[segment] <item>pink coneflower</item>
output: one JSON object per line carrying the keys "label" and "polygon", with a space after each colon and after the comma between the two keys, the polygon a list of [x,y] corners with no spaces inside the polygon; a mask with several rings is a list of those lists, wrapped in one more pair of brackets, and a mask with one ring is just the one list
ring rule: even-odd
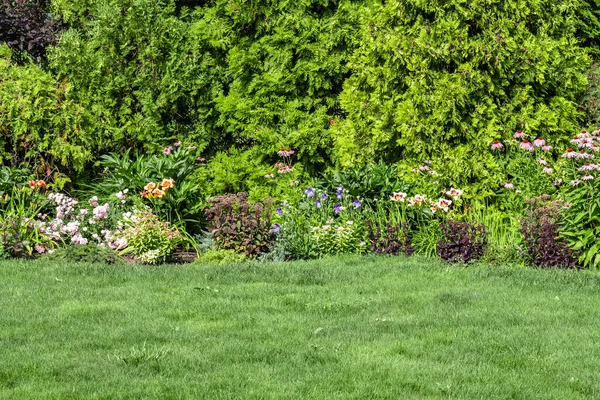
{"label": "pink coneflower", "polygon": [[569,183],[573,186],[576,186],[581,183],[581,180],[579,179],[574,179],[576,180],[573,180]]}
{"label": "pink coneflower", "polygon": [[191,145],[187,147],[189,148],[187,149],[196,149],[197,147],[193,145]]}
{"label": "pink coneflower", "polygon": [[553,173],[553,169],[551,167],[547,166],[545,166],[542,170],[543,172],[547,174],[551,174]]}
{"label": "pink coneflower", "polygon": [[435,176],[441,176],[441,174],[440,174],[434,170],[431,170],[427,171],[430,175]]}
{"label": "pink coneflower", "polygon": [[163,150],[163,154],[166,155],[170,155],[172,153],[173,149],[173,147],[171,146],[166,146]]}
{"label": "pink coneflower", "polygon": [[417,170],[422,171],[429,171],[430,169],[430,167],[426,165],[423,165],[417,168],[419,169]]}
{"label": "pink coneflower", "polygon": [[199,157],[195,159],[200,162],[201,162],[201,163],[206,161],[207,160],[203,157]]}
{"label": "pink coneflower", "polygon": [[577,136],[577,137],[582,138],[590,138],[591,135],[585,130],[582,130]]}
{"label": "pink coneflower", "polygon": [[504,146],[500,141],[496,140],[494,140],[493,144],[491,146],[491,150],[494,151],[502,149]]}
{"label": "pink coneflower", "polygon": [[562,179],[557,179],[553,181],[553,185],[556,186],[560,185],[561,183],[562,185]]}
{"label": "pink coneflower", "polygon": [[538,137],[538,138],[534,140],[534,143],[533,143],[535,147],[541,147],[545,145],[546,143],[544,139]]}
{"label": "pink coneflower", "polygon": [[543,158],[540,158],[537,160],[538,164],[543,165],[547,165],[547,161]]}
{"label": "pink coneflower", "polygon": [[589,174],[585,174],[581,179],[584,181],[593,180],[594,178],[594,176],[588,173]]}
{"label": "pink coneflower", "polygon": [[522,130],[517,130],[513,136],[516,139],[524,138],[525,136],[524,132],[520,131]]}
{"label": "pink coneflower", "polygon": [[570,141],[571,143],[579,145],[581,142],[582,144],[582,139],[581,139],[577,136],[575,137],[571,140]]}
{"label": "pink coneflower", "polygon": [[523,140],[520,145],[520,148],[527,151],[532,152],[536,151],[535,150],[531,143],[529,141],[525,140]]}
{"label": "pink coneflower", "polygon": [[549,145],[545,145],[541,147],[542,151],[547,152],[551,151],[553,148],[553,147]]}
{"label": "pink coneflower", "polygon": [[578,170],[581,172],[590,171],[595,169],[594,164],[586,163],[586,164],[579,168]]}
{"label": "pink coneflower", "polygon": [[393,193],[392,197],[391,195],[391,200],[393,201],[400,202],[404,202],[407,195],[408,194],[403,192],[399,192],[397,193]]}
{"label": "pink coneflower", "polygon": [[577,157],[575,158],[588,159],[594,158],[594,155],[586,153],[585,151],[580,151],[582,152],[577,153]]}
{"label": "pink coneflower", "polygon": [[182,142],[178,140],[178,142],[177,140],[174,144],[175,147],[178,147],[182,145]]}
{"label": "pink coneflower", "polygon": [[590,149],[595,152],[596,152],[600,151],[600,146],[596,145],[597,144],[592,144],[592,145]]}
{"label": "pink coneflower", "polygon": [[571,159],[576,158],[578,157],[578,153],[573,150],[572,148],[568,148],[564,154],[561,156],[564,158]]}
{"label": "pink coneflower", "polygon": [[289,149],[285,149],[283,148],[278,151],[278,155],[279,155],[282,157],[288,157],[292,156],[295,152],[296,151]]}
{"label": "pink coneflower", "polygon": [[424,163],[430,165],[432,164],[432,160],[425,160]]}
{"label": "pink coneflower", "polygon": [[300,182],[296,180],[292,180],[291,182],[290,180],[290,186],[297,186],[299,183]]}
{"label": "pink coneflower", "polygon": [[278,169],[278,173],[282,174],[287,173],[289,173],[295,170],[296,169],[292,166],[290,166],[286,165]]}
{"label": "pink coneflower", "polygon": [[268,172],[265,176],[265,178],[274,178],[275,175],[271,172]]}
{"label": "pink coneflower", "polygon": [[514,189],[514,185],[510,182],[507,182],[504,184],[504,188],[509,189]]}

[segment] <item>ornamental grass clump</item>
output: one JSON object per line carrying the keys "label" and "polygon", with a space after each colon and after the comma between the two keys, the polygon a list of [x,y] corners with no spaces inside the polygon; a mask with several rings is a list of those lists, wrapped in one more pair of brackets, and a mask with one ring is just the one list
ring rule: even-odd
{"label": "ornamental grass clump", "polygon": [[443,259],[448,262],[455,263],[459,262],[466,263],[477,260],[484,255],[487,242],[485,227],[483,225],[467,222],[447,220],[441,224],[441,229],[443,234],[442,238],[437,244],[437,254]]}
{"label": "ornamental grass clump", "polygon": [[209,206],[206,210],[207,226],[215,242],[217,249],[234,250],[239,253],[243,253],[249,257],[257,256],[268,251],[274,240],[274,229],[271,224],[271,209],[272,201],[266,198],[261,202],[249,203],[247,193],[240,193],[213,197],[208,200]]}

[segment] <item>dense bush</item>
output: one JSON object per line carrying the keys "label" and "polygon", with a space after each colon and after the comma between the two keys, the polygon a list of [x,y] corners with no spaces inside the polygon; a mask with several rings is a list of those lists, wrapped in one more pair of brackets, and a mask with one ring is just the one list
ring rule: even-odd
{"label": "dense bush", "polygon": [[442,238],[437,245],[437,253],[443,260],[453,263],[459,262],[466,263],[477,260],[483,256],[485,252],[487,240],[484,226],[466,222],[448,220],[441,224]]}
{"label": "dense bush", "polygon": [[32,56],[35,60],[40,61],[45,57],[46,47],[55,43],[59,33],[60,25],[49,13],[49,0],[0,0],[0,43],[4,42],[15,51],[16,59],[24,60],[26,55]]}
{"label": "dense bush", "polygon": [[576,253],[568,247],[567,241],[563,238],[559,237],[559,225],[561,217],[560,211],[564,206],[563,202],[559,200],[549,201],[550,196],[542,196],[526,200],[530,205],[522,222],[521,232],[523,236],[523,240],[528,261],[535,266],[549,268],[573,268],[578,266]]}
{"label": "dense bush", "polygon": [[215,241],[217,249],[234,250],[239,253],[243,253],[249,257],[254,257],[268,251],[273,239],[273,232],[271,224],[271,201],[266,199],[261,203],[248,203],[248,194],[243,192],[233,195],[217,196],[208,200],[209,205],[206,211],[208,223],[207,227]]}
{"label": "dense bush", "polygon": [[369,238],[369,251],[380,254],[393,255],[403,254],[409,256],[414,252],[406,223],[402,226],[388,222],[383,226],[368,220],[366,222],[368,240]]}
{"label": "dense bush", "polygon": [[502,183],[497,164],[485,150],[495,139],[506,137],[507,131],[522,129],[560,140],[576,129],[579,114],[574,99],[585,86],[585,72],[588,61],[585,51],[577,47],[574,37],[577,3],[571,0],[524,2],[483,2],[394,0],[374,3],[364,9],[360,45],[350,64],[352,74],[345,82],[340,104],[349,116],[336,126],[336,152],[344,166],[381,157],[390,162],[401,160],[400,169],[414,159],[440,159],[439,172],[453,185],[472,184],[482,196],[485,192],[481,186],[493,187]]}
{"label": "dense bush", "polygon": [[52,176],[56,171],[55,167],[60,167],[62,171],[70,172],[83,169],[85,163],[91,159],[92,138],[90,134],[86,110],[69,98],[70,87],[36,65],[28,64],[20,66],[11,63],[11,52],[6,46],[0,45],[0,163],[15,165],[25,161],[34,167],[34,172],[44,176]]}

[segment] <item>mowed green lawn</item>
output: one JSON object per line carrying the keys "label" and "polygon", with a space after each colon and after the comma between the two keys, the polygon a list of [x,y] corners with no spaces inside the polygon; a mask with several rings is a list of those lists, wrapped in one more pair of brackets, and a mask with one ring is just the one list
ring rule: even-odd
{"label": "mowed green lawn", "polygon": [[0,262],[0,398],[11,399],[415,399],[440,398],[489,399],[566,399],[600,398],[600,274],[595,272],[553,271],[484,266],[458,267],[421,259],[350,257],[307,262],[218,266],[120,266],[49,264],[42,262],[12,261]]}

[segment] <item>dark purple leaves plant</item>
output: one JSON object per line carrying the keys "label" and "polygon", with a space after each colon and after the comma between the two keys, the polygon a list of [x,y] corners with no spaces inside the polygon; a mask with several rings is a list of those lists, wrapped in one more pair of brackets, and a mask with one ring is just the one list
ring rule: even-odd
{"label": "dark purple leaves plant", "polygon": [[367,230],[369,241],[369,251],[380,254],[394,255],[403,254],[408,256],[413,254],[414,250],[411,244],[411,239],[408,230],[408,226],[405,224],[401,226],[397,224],[394,224],[387,222],[384,227],[372,221],[366,221]]}
{"label": "dark purple leaves plant", "polygon": [[244,253],[250,257],[257,256],[267,251],[273,242],[275,229],[271,223],[271,201],[267,199],[256,203],[249,203],[247,192],[214,197],[208,200],[209,206],[206,211],[209,230],[218,248],[223,249],[234,250],[239,253]]}
{"label": "dark purple leaves plant", "polygon": [[453,263],[460,262],[467,263],[478,259],[484,255],[486,244],[486,233],[483,225],[449,220],[442,223],[441,228],[443,234],[442,238],[437,245],[437,252],[440,257],[446,261]]}

